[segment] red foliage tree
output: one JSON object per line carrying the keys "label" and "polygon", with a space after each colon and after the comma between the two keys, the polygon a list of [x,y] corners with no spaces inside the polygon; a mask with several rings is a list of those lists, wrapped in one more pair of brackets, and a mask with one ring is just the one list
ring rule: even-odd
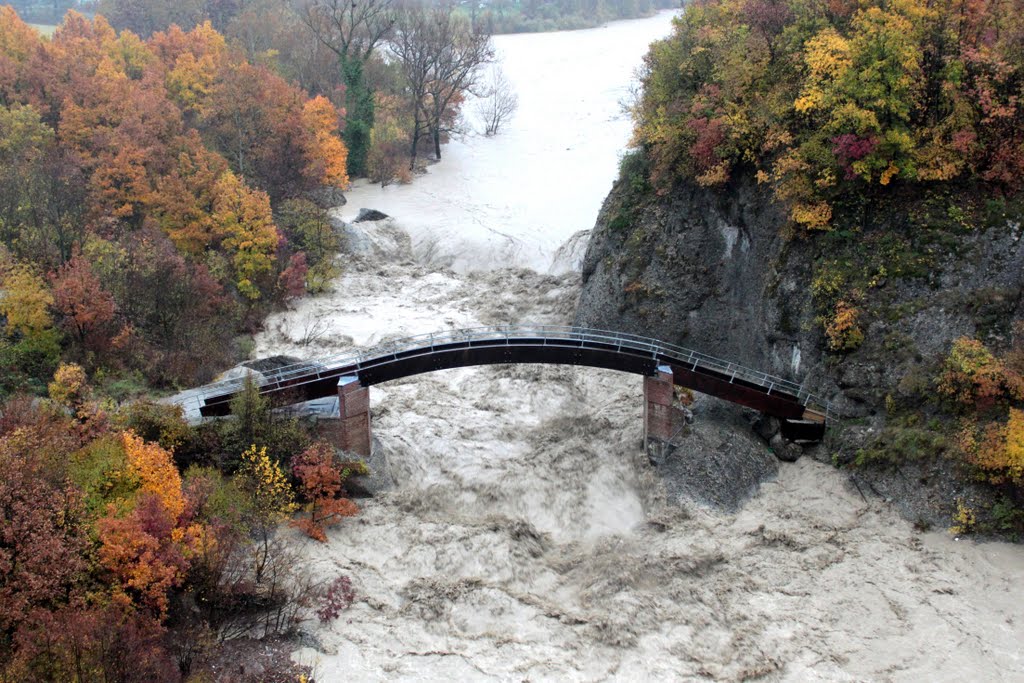
{"label": "red foliage tree", "polygon": [[163,646],[165,631],[156,620],[147,615],[129,611],[116,605],[96,606],[74,603],[56,612],[38,610],[32,613],[16,636],[17,652],[7,673],[13,680],[84,681],[96,680],[123,683],[172,683],[182,680],[178,668]]}
{"label": "red foliage tree", "polygon": [[279,276],[278,284],[282,297],[286,300],[301,297],[306,291],[306,276],[308,272],[307,260],[304,251],[292,255],[286,267]]}
{"label": "red foliage tree", "polygon": [[181,584],[188,564],[181,547],[175,540],[176,522],[156,494],[141,493],[133,510],[123,518],[116,517],[112,507],[108,516],[99,520],[97,525],[101,542],[99,558],[103,567],[111,571],[116,588],[115,597],[127,604],[133,603],[146,608],[159,617],[165,616],[169,606],[168,590]]}
{"label": "red foliage tree", "polygon": [[0,440],[0,648],[32,610],[57,608],[77,592],[85,567],[86,534],[80,520],[82,510],[78,494],[63,481],[40,441],[46,434],[23,428]]}
{"label": "red foliage tree", "polygon": [[358,508],[352,500],[342,496],[345,482],[352,474],[365,473],[365,466],[360,463],[344,463],[340,462],[331,445],[323,441],[315,443],[302,453],[292,458],[292,469],[294,476],[300,481],[302,494],[308,501],[309,518],[296,521],[296,525],[311,537],[322,542],[326,542],[325,527],[338,522],[341,518],[353,516],[358,513]]}
{"label": "red foliage tree", "polygon": [[77,254],[55,273],[52,279],[53,287],[54,307],[63,316],[62,325],[86,350],[97,352],[105,350],[114,331],[112,324],[116,309],[113,296],[105,290],[85,259]]}

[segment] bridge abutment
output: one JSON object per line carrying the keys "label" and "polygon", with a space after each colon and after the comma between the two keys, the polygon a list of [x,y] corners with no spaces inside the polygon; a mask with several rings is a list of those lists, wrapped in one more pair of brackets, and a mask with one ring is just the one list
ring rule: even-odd
{"label": "bridge abutment", "polygon": [[367,458],[371,455],[372,439],[369,399],[369,387],[362,387],[357,376],[346,376],[339,379],[337,390],[339,399],[339,418],[335,421],[324,421],[321,427],[328,441],[334,446],[346,452],[357,454]]}

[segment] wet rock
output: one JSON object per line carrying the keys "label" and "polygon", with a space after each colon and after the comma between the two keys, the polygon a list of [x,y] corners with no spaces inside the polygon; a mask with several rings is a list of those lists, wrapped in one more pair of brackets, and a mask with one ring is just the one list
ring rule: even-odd
{"label": "wet rock", "polygon": [[782,435],[777,433],[770,439],[769,443],[775,454],[778,459],[785,462],[794,462],[800,458],[803,453],[802,448],[798,445],[788,441],[782,437]]}
{"label": "wet rock", "polygon": [[743,423],[743,419],[735,408],[711,398],[699,397],[692,409],[694,414],[693,424],[683,430],[670,443],[655,448],[652,463],[665,485],[667,500],[677,505],[691,501],[726,511],[735,511],[757,491],[761,483],[774,477],[778,470],[778,461],[765,446]]}
{"label": "wet rock", "polygon": [[308,199],[324,209],[328,209],[343,206],[348,202],[341,190],[335,187],[322,187],[308,193]]}
{"label": "wet rock", "polygon": [[374,209],[361,208],[353,222],[358,223],[369,221],[381,221],[389,218],[389,215]]}
{"label": "wet rock", "polygon": [[757,414],[752,426],[754,432],[766,442],[771,442],[772,438],[779,434],[781,427],[779,420],[774,417],[761,414]]}
{"label": "wet rock", "polygon": [[377,261],[400,261],[412,259],[412,243],[408,233],[397,225],[393,219],[386,217],[379,220],[364,220],[347,223],[335,213],[331,218],[332,225],[343,236],[346,252],[351,255],[363,257]]}
{"label": "wet rock", "polygon": [[370,471],[369,475],[362,475],[351,478],[346,484],[346,488],[352,497],[361,498],[374,497],[386,491],[394,489],[396,485],[395,477],[389,463],[390,450],[375,438],[370,457],[364,461]]}

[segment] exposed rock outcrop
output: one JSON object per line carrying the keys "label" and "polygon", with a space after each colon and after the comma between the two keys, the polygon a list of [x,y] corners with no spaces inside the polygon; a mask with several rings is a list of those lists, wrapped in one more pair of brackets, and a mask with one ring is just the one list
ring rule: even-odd
{"label": "exposed rock outcrop", "polygon": [[[752,179],[739,179],[720,191],[687,184],[664,196],[635,190],[635,184],[620,178],[606,200],[595,226],[583,266],[583,288],[575,323],[649,335],[791,379],[830,400],[837,419],[828,447],[817,450],[821,459],[849,460],[863,444],[864,427],[876,433],[885,426],[886,400],[932,388],[937,364],[958,336],[976,337],[995,347],[1009,343],[1010,321],[1024,314],[1024,243],[1012,205],[982,204],[969,188],[931,196],[907,195],[845,209],[846,221],[832,236],[805,238],[788,233],[783,212]],[[822,306],[812,292],[829,268],[863,278],[858,295],[864,341],[856,350],[838,353],[829,349],[822,322]],[[909,508],[906,512],[948,520],[948,510],[922,511]],[[882,493],[889,484],[883,476],[873,483]],[[966,207],[973,223],[968,226],[959,207]],[[786,459],[799,454],[788,449],[778,453]],[[905,476],[916,476],[911,466]]]}

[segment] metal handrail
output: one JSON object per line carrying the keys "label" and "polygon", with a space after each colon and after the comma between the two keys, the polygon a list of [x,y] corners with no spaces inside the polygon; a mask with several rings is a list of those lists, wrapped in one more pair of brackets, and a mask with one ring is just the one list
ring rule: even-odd
{"label": "metal handrail", "polygon": [[[269,391],[301,386],[338,370],[351,367],[355,373],[389,363],[399,355],[422,349],[425,354],[415,354],[411,357],[433,353],[440,346],[463,343],[468,347],[474,342],[493,341],[509,345],[515,340],[540,339],[542,345],[556,345],[560,342],[578,342],[581,346],[589,343],[615,346],[618,352],[630,351],[648,354],[674,364],[712,371],[776,392],[784,392],[795,396],[802,405],[822,409],[827,414],[830,405],[809,392],[800,384],[708,355],[691,349],[634,334],[573,326],[533,325],[505,325],[457,329],[386,340],[367,348],[320,359],[302,361],[262,373],[256,384],[262,387],[277,385]],[[243,386],[244,378],[234,378],[212,383],[188,392],[182,399],[200,401],[199,390],[207,397],[234,393]],[[291,383],[291,379],[314,375],[305,382]],[[533,344],[519,342],[520,347]]]}

